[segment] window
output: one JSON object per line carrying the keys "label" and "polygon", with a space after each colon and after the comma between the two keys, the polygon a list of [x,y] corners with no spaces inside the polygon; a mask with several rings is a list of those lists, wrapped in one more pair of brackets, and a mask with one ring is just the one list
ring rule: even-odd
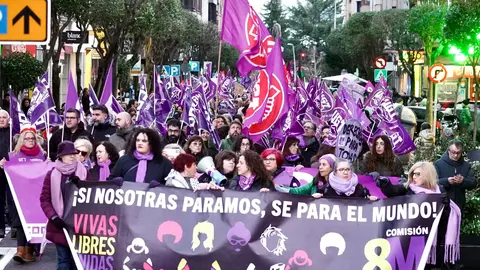
{"label": "window", "polygon": [[356,12],[360,12],[361,10],[361,2],[359,1],[357,1],[357,7]]}
{"label": "window", "polygon": [[208,21],[213,23],[217,23],[217,5],[213,3],[209,3],[208,10]]}

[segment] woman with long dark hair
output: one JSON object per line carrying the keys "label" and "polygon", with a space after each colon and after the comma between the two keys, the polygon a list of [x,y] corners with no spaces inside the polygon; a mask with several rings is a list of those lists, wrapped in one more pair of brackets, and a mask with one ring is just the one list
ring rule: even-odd
{"label": "woman with long dark hair", "polygon": [[259,154],[251,150],[247,150],[240,156],[238,161],[237,168],[238,176],[233,179],[230,183],[229,188],[234,190],[247,191],[256,191],[265,192],[273,189],[274,187],[272,179],[270,174],[266,170],[264,166],[261,158]]}
{"label": "woman with long dark hair", "polygon": [[300,142],[298,138],[292,137],[288,137],[283,148],[283,154],[285,161],[284,165],[289,166],[296,167],[297,170],[303,168],[303,157],[301,156],[299,142]]}
{"label": "woman with long dark hair", "polygon": [[161,141],[158,132],[148,128],[139,128],[134,133],[128,144],[125,155],[120,158],[111,172],[109,179],[110,180],[121,177],[125,181],[144,183],[148,183],[155,181],[160,184],[165,184],[165,179],[173,167],[171,162],[162,155]]}
{"label": "woman with long dark hair", "polygon": [[249,137],[242,135],[235,137],[235,138],[233,142],[233,149],[232,149],[237,155],[241,155],[244,151],[249,150],[253,150],[253,142]]}
{"label": "woman with long dark hair", "polygon": [[364,155],[365,157],[360,164],[360,172],[363,174],[371,174],[376,180],[380,176],[394,176],[401,177],[404,173],[403,167],[401,162],[399,158],[394,154],[392,145],[389,138],[384,135],[380,135],[375,138],[372,146],[370,151]]}
{"label": "woman with long dark hair", "polygon": [[[232,151],[228,150],[224,150],[217,154],[214,160],[215,164],[215,169],[221,173],[221,174],[227,178],[227,184],[234,178],[236,173],[237,155]],[[199,178],[199,182],[203,183],[207,182],[211,182],[212,178],[208,174],[204,173]]]}
{"label": "woman with long dark hair", "polygon": [[184,147],[185,153],[194,156],[196,160],[196,165],[203,158],[208,155],[208,153],[204,144],[201,136],[196,135],[194,136],[189,137]]}
{"label": "woman with long dark hair", "polygon": [[119,155],[116,148],[112,143],[106,141],[102,141],[104,142],[99,143],[95,149],[94,161],[95,165],[90,171],[91,176],[91,180],[96,181],[106,181],[110,175],[110,171],[115,167],[115,165],[119,158]]}

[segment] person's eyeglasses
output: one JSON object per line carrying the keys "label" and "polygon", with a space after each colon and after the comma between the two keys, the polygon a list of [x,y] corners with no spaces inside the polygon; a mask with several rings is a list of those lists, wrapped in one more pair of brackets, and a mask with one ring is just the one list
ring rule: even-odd
{"label": "person's eyeglasses", "polygon": [[450,150],[448,150],[450,154],[455,155],[459,155],[463,153],[460,151],[455,151],[448,149]]}
{"label": "person's eyeglasses", "polygon": [[88,155],[88,152],[84,151],[81,151],[77,149],[78,153],[83,156],[84,156],[84,157]]}
{"label": "person's eyeglasses", "polygon": [[25,137],[24,140],[27,141],[36,141],[36,138],[34,137]]}
{"label": "person's eyeglasses", "polygon": [[304,130],[305,129],[313,130],[315,128],[308,126],[304,126]]}
{"label": "person's eyeglasses", "polygon": [[412,177],[419,177],[421,175],[420,172],[413,172],[412,175]]}
{"label": "person's eyeglasses", "polygon": [[342,172],[350,172],[351,170],[351,168],[339,168],[341,169],[337,169],[337,171]]}
{"label": "person's eyeglasses", "polygon": [[266,158],[262,160],[265,162],[274,162],[277,160],[274,158]]}

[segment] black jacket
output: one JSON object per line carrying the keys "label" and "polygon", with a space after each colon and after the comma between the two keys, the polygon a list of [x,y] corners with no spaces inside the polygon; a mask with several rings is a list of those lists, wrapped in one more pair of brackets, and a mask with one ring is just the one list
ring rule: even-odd
{"label": "black jacket", "polygon": [[10,128],[8,127],[6,128],[0,128],[0,160],[4,158],[7,160],[8,160],[8,154],[10,150],[10,145],[11,141],[10,134]]}
{"label": "black jacket", "polygon": [[[452,200],[462,209],[465,202],[465,191],[471,189],[475,188],[477,184],[474,176],[474,172],[472,168],[470,163],[464,160],[463,157],[460,160],[456,161],[451,160],[448,155],[447,151],[441,158],[434,163],[434,165],[437,171],[439,179],[439,184],[443,186],[448,194],[448,197]],[[465,178],[461,184],[450,184],[447,179],[458,174],[462,175]]]}
{"label": "black jacket", "polygon": [[370,194],[369,190],[362,185],[358,184],[356,185],[354,193],[349,196],[348,196],[344,194],[338,194],[335,190],[334,188],[327,184],[318,192],[324,194],[324,196],[322,197],[329,198],[363,198],[368,199],[368,196],[370,196]]}
{"label": "black jacket", "polygon": [[56,160],[57,150],[58,150],[58,146],[62,141],[62,134],[64,130],[63,139],[63,141],[68,141],[75,142],[78,138],[83,137],[87,138],[89,140],[93,143],[93,137],[86,131],[84,127],[83,122],[80,122],[77,129],[73,134],[70,129],[66,127],[64,129],[60,129],[54,132],[50,140],[50,158],[52,161]]}
{"label": "black jacket", "polygon": [[88,130],[90,134],[91,134],[93,138],[94,144],[95,145],[103,141],[109,141],[109,139],[116,131],[116,127],[111,124],[107,122],[103,124],[93,125],[89,126]]}
{"label": "black jacket", "polygon": [[[267,188],[271,190],[269,191],[275,191],[274,185],[272,181],[269,181],[266,185],[262,185],[257,177],[255,179],[250,189],[246,190],[245,191],[260,191],[263,188]],[[239,182],[240,176],[236,176],[230,181],[229,185],[229,189],[234,190],[240,191],[244,191],[241,187],[240,186],[238,182]]]}
{"label": "black jacket", "polygon": [[[136,175],[138,167],[139,160],[128,154],[124,154],[116,163],[112,171],[108,180],[113,180],[114,178],[121,177],[124,181],[135,182],[136,180]],[[154,180],[158,182],[163,185],[165,185],[165,179],[173,168],[172,164],[169,160],[162,156],[161,157],[157,157],[152,160],[147,162],[147,169],[145,178],[144,182],[148,183]]]}
{"label": "black jacket", "polygon": [[320,144],[316,137],[314,137],[307,140],[306,141],[306,147],[302,149],[303,164],[301,164],[305,167],[310,167],[311,165],[311,158],[315,155],[316,155],[320,147]]}
{"label": "black jacket", "polygon": [[[99,181],[100,175],[100,166],[96,165],[89,171],[90,179],[88,180],[95,181]],[[111,173],[114,167],[115,167],[115,163],[113,161],[109,166],[110,171]],[[108,180],[108,177],[107,178]]]}

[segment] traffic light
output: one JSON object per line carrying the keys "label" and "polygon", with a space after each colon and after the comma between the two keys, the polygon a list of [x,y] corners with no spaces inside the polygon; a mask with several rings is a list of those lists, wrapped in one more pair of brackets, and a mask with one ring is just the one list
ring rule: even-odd
{"label": "traffic light", "polygon": [[300,58],[302,61],[305,60],[306,54],[305,52],[301,52],[300,54]]}

